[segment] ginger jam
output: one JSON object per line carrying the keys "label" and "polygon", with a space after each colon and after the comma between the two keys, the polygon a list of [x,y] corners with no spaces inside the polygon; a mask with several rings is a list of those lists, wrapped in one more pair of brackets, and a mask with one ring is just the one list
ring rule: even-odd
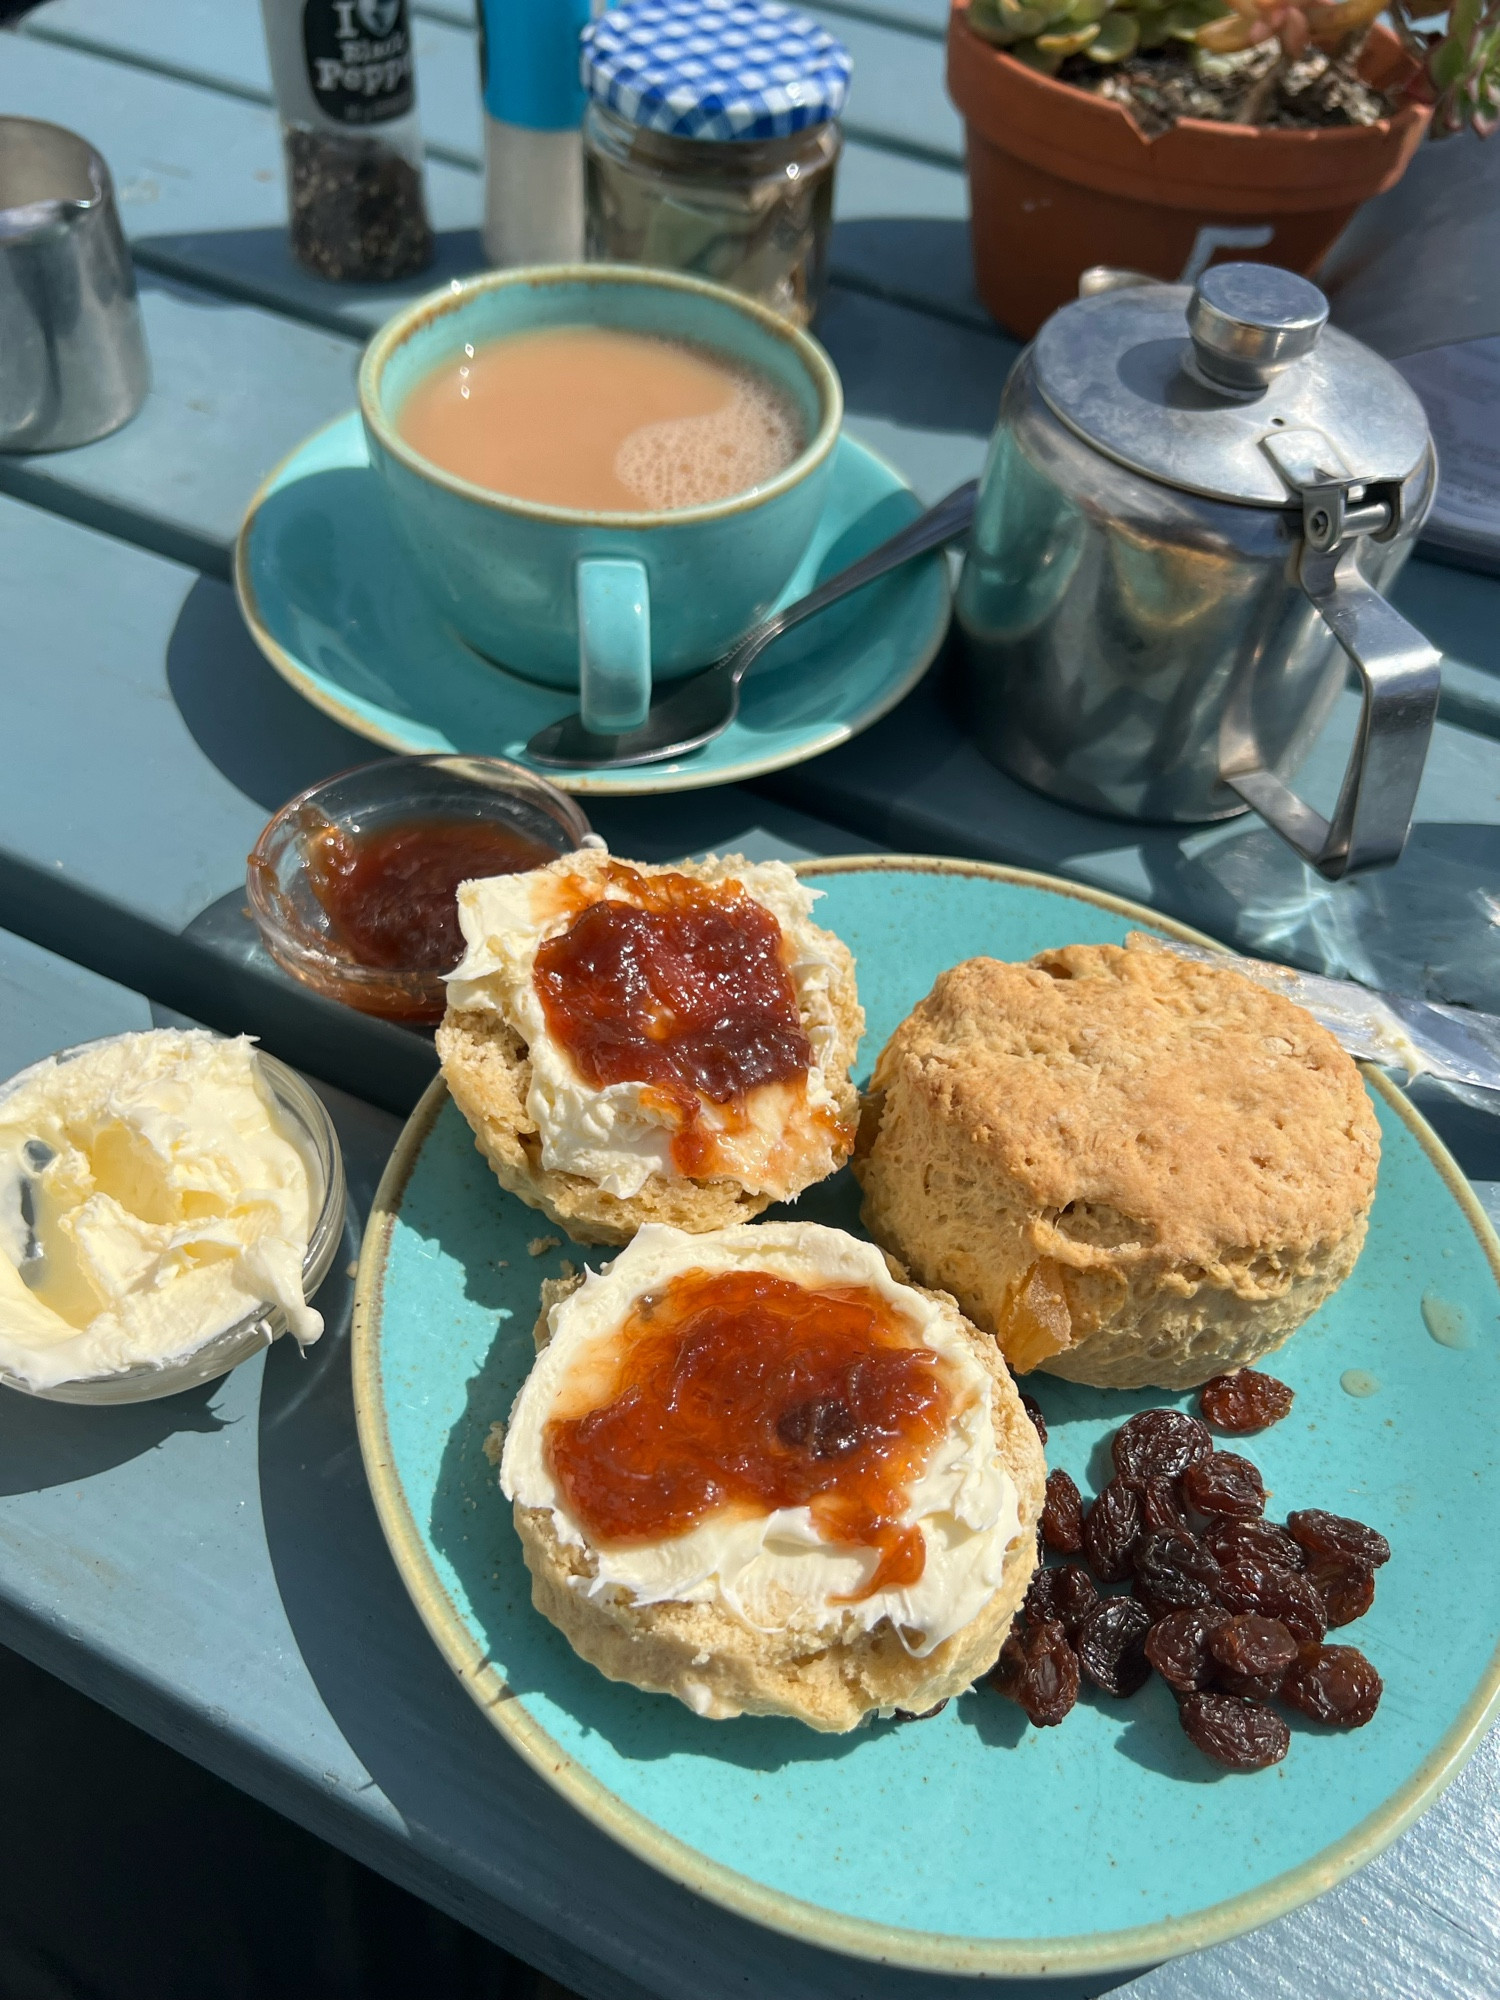
{"label": "ginger jam", "polygon": [[545,1434],[550,1464],[570,1510],[594,1542],[617,1544],[671,1539],[720,1509],[762,1514],[807,1506],[822,1540],[877,1551],[877,1568],[863,1589],[845,1603],[918,1582],[926,1562],[921,1528],[902,1524],[910,1484],[920,1475],[952,1418],[953,1396],[941,1360],[885,1300],[863,1285],[809,1287],[763,1271],[714,1272],[690,1270],[636,1301],[619,1334],[614,1376],[593,1408],[552,1418]]}
{"label": "ginger jam", "polygon": [[[628,891],[630,900],[600,899],[580,910],[568,928],[539,947],[532,976],[551,1033],[585,1081],[597,1090],[623,1081],[642,1084],[674,1113],[673,1165],[684,1176],[713,1174],[717,1168],[716,1139],[744,1127],[746,1097],[762,1085],[804,1081],[815,1055],[802,1023],[776,917],[732,882],[712,886],[678,874],[644,876],[617,864],[611,877]],[[720,1110],[715,1126],[706,1128],[701,1114],[705,1100]]]}

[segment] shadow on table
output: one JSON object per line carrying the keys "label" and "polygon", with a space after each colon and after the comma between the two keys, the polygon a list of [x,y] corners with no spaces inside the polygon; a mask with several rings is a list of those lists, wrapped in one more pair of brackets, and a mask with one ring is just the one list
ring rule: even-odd
{"label": "shadow on table", "polygon": [[247,632],[229,588],[205,577],[188,590],[167,647],[167,683],[184,722],[199,748],[235,787],[270,812],[319,778],[386,754],[375,745],[345,729],[299,696],[272,668]]}
{"label": "shadow on table", "polygon": [[351,335],[375,328],[403,305],[437,287],[487,268],[477,229],[438,232],[434,262],[424,270],[397,284],[331,283],[300,267],[290,254],[286,229],[279,227],[169,233],[136,237],[132,247],[139,264],[190,282],[208,281],[240,298],[293,311],[299,317]]}
{"label": "shadow on table", "polygon": [[225,1422],[210,1406],[222,1383],[212,1382],[162,1400],[133,1405],[96,1407],[58,1403],[0,1388],[0,1495],[35,1492],[79,1482],[151,1452],[176,1433],[187,1431],[211,1433],[224,1428]]}
{"label": "shadow on table", "polygon": [[834,224],[830,254],[830,282],[869,293],[893,303],[955,318],[992,337],[1002,332],[981,304],[974,285],[968,220],[907,215],[839,219]]}
{"label": "shadow on table", "polygon": [[995,426],[1001,389],[1020,345],[993,327],[987,333],[922,314],[890,313],[861,293],[834,291],[819,317],[816,330],[840,371],[848,414],[856,418],[886,420],[904,429],[965,434],[982,446]]}

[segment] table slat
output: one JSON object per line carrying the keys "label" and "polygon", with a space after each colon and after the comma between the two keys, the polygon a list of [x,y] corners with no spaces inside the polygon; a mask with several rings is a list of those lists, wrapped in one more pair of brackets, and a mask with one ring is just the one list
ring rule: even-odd
{"label": "table slat", "polygon": [[269,303],[315,323],[361,334],[380,322],[407,297],[477,267],[480,186],[473,172],[434,162],[427,169],[428,197],[440,239],[438,260],[416,286],[336,286],[299,269],[287,251],[281,146],[275,115],[266,107],[17,33],[0,38],[0,111],[38,117],[81,130],[107,159],[114,177],[123,224],[139,262]]}
{"label": "table slat", "polygon": [[152,1024],[150,1003],[142,996],[18,937],[0,931],[0,1081],[63,1048],[109,1035],[148,1029]]}
{"label": "table slat", "polygon": [[945,39],[950,0],[817,0],[806,9],[837,32],[841,22],[850,18],[867,20],[900,27],[938,41]]}
{"label": "table slat", "polygon": [[[82,129],[110,163],[138,264],[294,315],[312,324],[363,337],[411,297],[485,265],[477,231],[483,191],[476,171],[436,161],[428,163],[428,191],[439,241],[434,265],[411,280],[392,285],[334,285],[300,268],[287,250],[282,154],[274,114],[261,104],[147,70],[127,71],[105,57],[24,35],[8,35],[0,45],[0,111],[41,117]],[[850,143],[840,168],[833,259],[835,274],[847,283],[995,332],[972,290],[963,176],[957,171]]]}
{"label": "table slat", "polygon": [[233,541],[254,489],[277,462],[312,432],[354,404],[359,347],[355,342],[246,304],[195,291],[155,272],[140,272],[140,298],[152,369],[151,387],[140,413],[124,428],[92,444],[57,453],[0,455],[0,489],[227,579]]}
{"label": "table slat", "polygon": [[[841,22],[852,18],[900,28],[940,41],[945,37],[949,0],[818,0],[800,9],[824,21],[837,32]],[[474,9],[458,0],[417,0],[411,11],[413,15],[466,29],[473,23]]]}
{"label": "table slat", "polygon": [[1170,1963],[1120,1988],[1114,2000],[1355,2000],[1491,2000],[1500,1989],[1500,1938],[1495,1924],[1500,1892],[1500,1731],[1490,1731],[1459,1778],[1411,1830],[1364,1869],[1305,1908],[1229,1944]]}
{"label": "table slat", "polygon": [[[179,0],[168,10],[144,0],[48,0],[21,23],[24,34],[146,65],[155,70],[271,102],[271,84],[259,9],[254,0]],[[956,165],[963,161],[962,128],[944,88],[941,44],[897,27],[851,14],[828,22],[848,45],[855,64],[845,129],[877,144],[889,141]],[[483,158],[476,39],[473,28],[426,16],[413,23],[418,102],[425,141],[440,159],[474,166]]]}

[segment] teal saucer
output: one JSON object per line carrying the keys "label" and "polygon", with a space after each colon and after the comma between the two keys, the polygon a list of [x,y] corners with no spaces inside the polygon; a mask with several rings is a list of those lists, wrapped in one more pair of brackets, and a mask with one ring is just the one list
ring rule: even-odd
{"label": "teal saucer", "polygon": [[[249,630],[276,670],[308,700],[357,733],[396,751],[492,754],[525,762],[524,745],[536,730],[577,708],[577,696],[533,684],[479,657],[445,625],[398,542],[369,459],[357,411],[312,435],[272,473],[251,502],[236,545],[234,587]],[[918,560],[821,615],[771,647],[745,684],[739,717],[717,740],[681,760],[611,772],[546,770],[549,780],[574,793],[648,794],[739,782],[819,755],[875,723],[914,686],[934,658],[947,626],[951,601],[946,558],[938,553]],[[828,506],[802,562],[779,601],[790,603],[882,541],[921,510],[899,473],[845,434],[837,446]]]}

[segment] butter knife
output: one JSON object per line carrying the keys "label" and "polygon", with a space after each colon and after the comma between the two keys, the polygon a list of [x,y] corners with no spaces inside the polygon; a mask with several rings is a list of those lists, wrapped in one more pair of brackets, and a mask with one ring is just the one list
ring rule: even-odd
{"label": "butter knife", "polygon": [[1477,1011],[1364,988],[1354,983],[1132,930],[1126,941],[1131,947],[1167,950],[1196,961],[1231,968],[1302,1006],[1327,1028],[1352,1056],[1406,1072],[1409,1081],[1420,1074],[1500,1093],[1500,1017]]}

